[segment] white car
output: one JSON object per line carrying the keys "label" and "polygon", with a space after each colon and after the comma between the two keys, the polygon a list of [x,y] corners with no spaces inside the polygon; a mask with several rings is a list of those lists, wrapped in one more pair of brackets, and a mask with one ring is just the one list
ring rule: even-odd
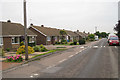
{"label": "white car", "polygon": [[98,41],[99,40],[98,36],[95,36],[95,40]]}

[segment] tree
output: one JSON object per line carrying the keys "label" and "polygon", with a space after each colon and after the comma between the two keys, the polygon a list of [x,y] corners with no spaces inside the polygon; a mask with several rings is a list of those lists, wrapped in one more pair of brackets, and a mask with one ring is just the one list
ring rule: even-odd
{"label": "tree", "polygon": [[95,35],[93,34],[89,34],[88,37],[90,41],[94,41],[95,37]]}
{"label": "tree", "polygon": [[105,32],[101,32],[101,37],[104,38],[108,36],[109,35]]}
{"label": "tree", "polygon": [[115,30],[117,31],[117,34],[120,39],[120,21],[119,19],[118,24],[117,23],[114,29]]}
{"label": "tree", "polygon": [[100,38],[101,37],[101,33],[98,31],[95,33],[94,34],[96,35]]}
{"label": "tree", "polygon": [[60,34],[62,37],[62,42],[64,39],[64,35],[68,35],[67,34],[65,30],[60,30]]}

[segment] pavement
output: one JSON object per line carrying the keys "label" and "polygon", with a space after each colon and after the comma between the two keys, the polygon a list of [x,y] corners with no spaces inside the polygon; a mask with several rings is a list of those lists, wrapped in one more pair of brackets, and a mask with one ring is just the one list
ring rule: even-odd
{"label": "pavement", "polygon": [[12,69],[8,71],[2,73],[2,77],[5,78],[118,78],[118,50],[119,46],[108,46],[107,41],[107,39],[102,39],[102,40],[86,44],[87,45],[78,46],[75,48],[69,49],[58,54],[54,54],[41,59],[36,61],[30,62],[26,64],[23,65],[17,69]]}

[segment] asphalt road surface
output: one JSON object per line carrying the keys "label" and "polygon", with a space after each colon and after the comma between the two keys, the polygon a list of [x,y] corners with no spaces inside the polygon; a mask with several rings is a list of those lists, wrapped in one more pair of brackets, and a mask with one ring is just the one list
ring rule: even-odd
{"label": "asphalt road surface", "polygon": [[[67,54],[54,55],[46,58],[42,60],[29,63],[27,66],[22,67],[22,68],[11,71],[4,73],[3,72],[3,77],[6,78],[15,78],[19,77],[24,78],[118,78],[118,51],[119,46],[108,46],[107,39],[102,39],[102,40],[95,42],[97,43],[92,44],[89,46],[78,47],[74,52],[76,53],[69,53],[69,52],[73,52],[69,50],[68,53],[70,54],[65,53]],[[77,53],[75,51],[76,51],[82,48],[84,48]]]}

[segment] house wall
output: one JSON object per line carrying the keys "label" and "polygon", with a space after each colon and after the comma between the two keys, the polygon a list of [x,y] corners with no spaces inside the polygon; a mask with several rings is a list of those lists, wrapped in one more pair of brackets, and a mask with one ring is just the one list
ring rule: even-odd
{"label": "house wall", "polygon": [[46,36],[45,36],[37,31],[30,27],[29,29],[37,35],[36,40],[36,44],[39,45],[41,44],[46,45],[47,41],[46,43]]}
{"label": "house wall", "polygon": [[12,49],[12,41],[11,43],[12,40],[11,39],[13,38],[9,37],[3,37],[3,47],[5,51],[7,48],[8,48]]}

